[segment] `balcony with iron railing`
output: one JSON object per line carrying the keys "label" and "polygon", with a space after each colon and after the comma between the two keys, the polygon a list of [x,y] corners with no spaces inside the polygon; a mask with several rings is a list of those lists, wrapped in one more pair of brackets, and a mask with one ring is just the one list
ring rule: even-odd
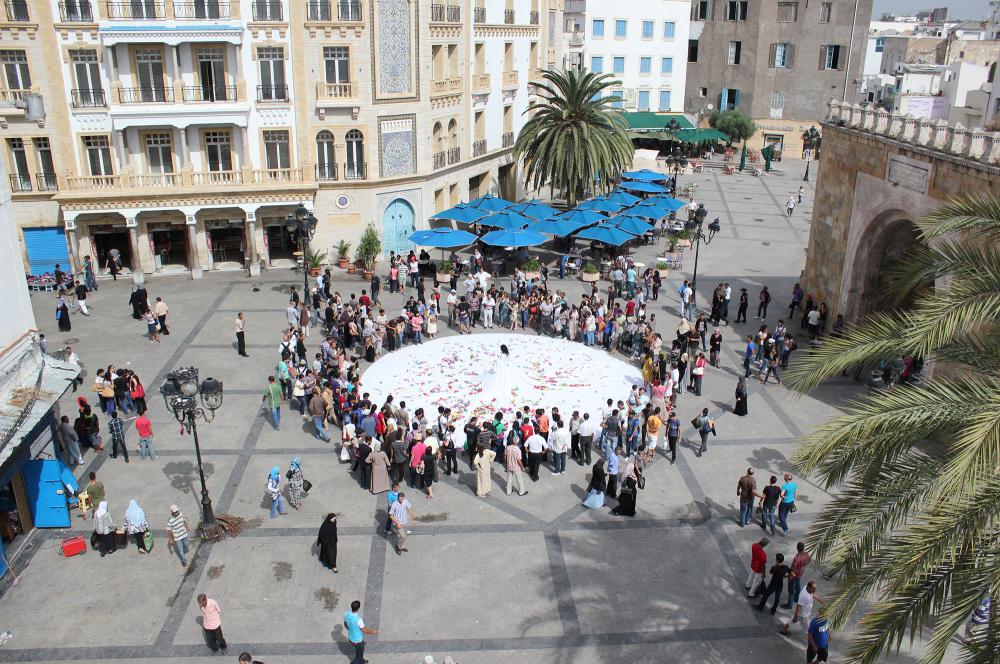
{"label": "balcony with iron railing", "polygon": [[286,103],[289,101],[288,96],[288,85],[257,85],[257,101],[260,103]]}
{"label": "balcony with iron railing", "polygon": [[338,164],[334,163],[321,163],[316,165],[316,177],[318,181],[334,181],[338,180]]}
{"label": "balcony with iron railing", "polygon": [[107,18],[112,19],[146,20],[153,19],[164,19],[166,16],[166,10],[165,3],[148,0],[136,0],[132,2],[118,2],[110,1],[106,3]]}
{"label": "balcony with iron railing", "polygon": [[504,16],[504,24],[515,24],[515,9],[505,9]]}
{"label": "balcony with iron railing", "polygon": [[478,139],[473,144],[473,157],[477,157],[481,156],[485,154],[487,150],[487,144],[486,139]]}
{"label": "balcony with iron railing", "polygon": [[461,6],[440,4],[435,3],[431,5],[431,21],[438,23],[448,22],[451,23],[457,23],[461,22]]}
{"label": "balcony with iron railing", "polygon": [[513,146],[515,140],[513,131],[506,131],[502,136],[502,147],[507,148]]}
{"label": "balcony with iron railing", "polygon": [[9,174],[11,190],[12,193],[21,193],[30,192],[33,190],[31,178],[29,174]]}
{"label": "balcony with iron railing", "polygon": [[230,86],[223,85],[219,86],[186,86],[182,88],[182,100],[185,102],[207,103],[216,102],[234,102],[238,100],[238,96],[237,85]]}
{"label": "balcony with iron railing", "polygon": [[344,167],[344,171],[343,175],[345,180],[362,180],[367,178],[366,167],[366,163],[355,163],[347,162]]}
{"label": "balcony with iron railing", "polygon": [[447,156],[445,151],[441,151],[433,154],[433,169],[438,170],[442,169],[446,166],[446,162]]}
{"label": "balcony with iron railing", "polygon": [[75,1],[71,0],[67,2],[58,2],[58,8],[61,22],[74,23],[91,23],[95,22],[93,11],[89,0],[83,0]]}
{"label": "balcony with iron railing", "polygon": [[461,147],[455,147],[451,148],[447,151],[447,164],[452,165],[461,162]]}
{"label": "balcony with iron railing", "polygon": [[491,88],[491,75],[487,73],[473,75],[473,91],[478,92],[488,92]]}
{"label": "balcony with iron railing", "polygon": [[352,83],[348,82],[330,83],[321,81],[316,83],[316,93],[317,99],[322,100],[351,99],[354,97],[354,87]]}
{"label": "balcony with iron railing", "polygon": [[35,178],[37,186],[37,190],[41,192],[46,191],[58,191],[58,179],[55,173],[47,172],[36,173]]}
{"label": "balcony with iron railing", "polygon": [[529,13],[529,21],[530,25],[539,25],[540,19],[539,15],[539,11],[535,10],[531,10]]}
{"label": "balcony with iron railing", "polygon": [[230,2],[226,2],[211,0],[197,0],[193,2],[173,2],[174,17],[178,19],[228,19],[233,18],[232,6]]}
{"label": "balcony with iron railing", "polygon": [[124,87],[118,89],[118,93],[119,103],[124,104],[167,103],[173,103],[175,99],[173,87]]}
{"label": "balcony with iron railing", "polygon": [[284,22],[282,3],[272,0],[254,0],[251,4],[252,12],[252,20],[255,22]]}
{"label": "balcony with iron railing", "polygon": [[486,8],[477,6],[478,7],[474,7],[473,12],[474,23],[478,24],[482,24],[486,23]]}
{"label": "balcony with iron railing", "polygon": [[73,108],[105,108],[107,104],[105,92],[101,89],[71,89],[71,102]]}
{"label": "balcony with iron railing", "polygon": [[362,10],[360,0],[312,0],[306,3],[307,15],[307,20],[314,22],[331,22],[335,21],[346,22],[357,22],[362,20]]}
{"label": "balcony with iron railing", "polygon": [[6,17],[9,22],[30,22],[30,17],[27,0],[5,0]]}

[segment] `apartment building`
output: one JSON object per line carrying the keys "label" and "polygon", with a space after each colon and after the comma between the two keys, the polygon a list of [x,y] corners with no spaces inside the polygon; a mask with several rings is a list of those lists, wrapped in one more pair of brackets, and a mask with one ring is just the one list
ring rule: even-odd
{"label": "apartment building", "polygon": [[529,83],[561,60],[561,0],[108,0],[7,0],[7,22],[0,22],[0,61],[4,77],[0,94],[0,123],[27,268],[38,273],[62,256],[76,266],[89,254],[103,265],[108,252],[116,248],[136,273],[188,270],[196,278],[205,270],[286,265],[296,248],[282,222],[301,202],[320,219],[313,247],[325,251],[341,238],[355,242],[370,222],[382,233],[386,252],[410,249],[407,237],[437,210],[490,191],[514,198],[520,193],[510,151],[534,92]]}
{"label": "apartment building", "polygon": [[572,0],[566,5],[567,66],[613,75],[620,83],[611,92],[620,99],[613,106],[633,111],[681,112],[684,106],[687,45],[690,20],[690,0]]}
{"label": "apartment building", "polygon": [[687,62],[687,91],[684,104],[687,113],[704,116],[715,109],[736,109],[752,117],[757,122],[758,132],[749,142],[750,147],[759,149],[767,145],[773,145],[777,157],[799,158],[803,152],[802,133],[825,117],[830,98],[854,100],[856,90],[854,81],[860,78],[873,0],[821,0],[814,2],[791,0],[752,2],[745,0],[693,0],[691,4],[691,23]]}

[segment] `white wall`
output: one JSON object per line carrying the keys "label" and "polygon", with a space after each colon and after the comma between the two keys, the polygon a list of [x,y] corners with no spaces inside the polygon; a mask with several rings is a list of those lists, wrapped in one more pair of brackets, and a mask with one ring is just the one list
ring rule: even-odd
{"label": "white wall", "polygon": [[951,80],[942,83],[941,87],[944,95],[949,98],[951,106],[956,107],[966,106],[966,98],[969,91],[978,90],[987,80],[990,68],[967,62],[958,62],[950,67],[953,73]]}
{"label": "white wall", "polygon": [[881,72],[882,52],[876,52],[876,41],[880,38],[876,35],[871,35],[867,38],[862,77],[877,76]]}
{"label": "white wall", "polygon": [[[0,317],[0,372],[20,353],[9,349],[27,330],[37,329],[26,284],[20,244],[12,210],[7,168],[4,160],[0,159],[0,299],[4,304],[4,315]],[[51,310],[54,316],[54,298]]]}
{"label": "white wall", "polygon": [[[682,0],[588,0],[586,5],[584,58],[583,65],[589,71],[594,56],[603,57],[603,73],[614,73],[614,60],[616,56],[625,58],[624,74],[614,74],[622,83],[622,89],[634,91],[624,110],[637,110],[639,90],[649,90],[649,111],[667,110],[677,112],[683,111],[685,95],[687,51],[690,28],[690,1]],[[627,38],[615,38],[615,22],[618,18],[628,20]],[[660,90],[671,90],[670,109],[659,109]],[[662,57],[672,57],[673,71],[668,75],[661,75],[661,61]],[[642,23],[649,20],[653,21],[653,39],[642,39]],[[593,34],[594,19],[604,19],[604,36],[595,38]],[[671,20],[675,25],[673,39],[665,39],[663,23]],[[643,56],[651,59],[649,75],[640,74],[640,60]]]}

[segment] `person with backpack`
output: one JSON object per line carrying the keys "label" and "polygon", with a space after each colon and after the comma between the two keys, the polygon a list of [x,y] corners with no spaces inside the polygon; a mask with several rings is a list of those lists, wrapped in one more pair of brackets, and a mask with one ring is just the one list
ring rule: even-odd
{"label": "person with backpack", "polygon": [[701,415],[695,418],[692,423],[698,431],[701,438],[701,445],[699,450],[697,456],[701,457],[707,450],[707,441],[709,434],[717,435],[715,428],[714,421],[710,419],[708,415],[709,411],[708,408],[703,408]]}

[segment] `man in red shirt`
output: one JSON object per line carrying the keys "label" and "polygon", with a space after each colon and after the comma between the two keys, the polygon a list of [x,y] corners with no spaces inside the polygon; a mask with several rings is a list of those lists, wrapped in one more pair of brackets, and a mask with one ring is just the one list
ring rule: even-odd
{"label": "man in red shirt", "polygon": [[140,439],[139,444],[140,459],[148,458],[154,462],[157,458],[155,451],[151,422],[144,412],[136,418],[135,427]]}
{"label": "man in red shirt", "polygon": [[767,555],[765,549],[769,542],[768,538],[762,538],[760,541],[752,545],[751,570],[747,580],[746,587],[750,597],[756,596],[763,580],[767,561]]}
{"label": "man in red shirt", "polygon": [[539,430],[538,432],[547,442],[548,440],[550,425],[549,418],[545,413],[545,409],[540,408],[536,410],[536,420]]}
{"label": "man in red shirt", "polygon": [[367,294],[366,290],[363,289],[361,295],[358,299],[359,304],[363,306],[367,309],[371,309],[371,300]]}

